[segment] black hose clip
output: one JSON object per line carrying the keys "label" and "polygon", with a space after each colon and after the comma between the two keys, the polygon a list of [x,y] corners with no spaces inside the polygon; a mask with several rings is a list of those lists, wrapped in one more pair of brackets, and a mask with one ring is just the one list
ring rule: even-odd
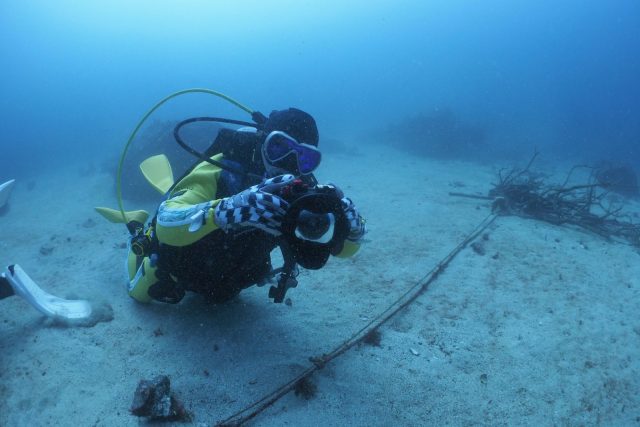
{"label": "black hose clip", "polygon": [[269,290],[268,297],[273,300],[274,303],[283,303],[287,290],[297,286],[298,282],[296,278],[298,274],[297,264],[291,248],[287,240],[283,238],[280,238],[278,243],[284,260],[284,265],[280,268],[273,271],[278,273],[278,279],[277,286],[271,286]]}
{"label": "black hose clip", "polygon": [[271,286],[268,294],[269,298],[273,299],[273,303],[283,303],[286,293],[288,289],[297,287],[298,282],[293,274],[282,272],[279,277],[277,286]]}
{"label": "black hose clip", "polygon": [[136,256],[140,257],[144,257],[150,255],[152,246],[151,238],[146,233],[140,233],[133,236],[130,241],[131,246],[131,250]]}
{"label": "black hose clip", "polygon": [[267,119],[267,117],[262,113],[258,111],[255,111],[251,113],[252,120],[261,127],[266,123]]}
{"label": "black hose clip", "polygon": [[130,221],[127,226],[131,234],[130,241],[130,249],[137,257],[144,257],[148,256],[153,252],[154,244],[152,236],[153,234],[153,227],[149,227],[146,232],[143,224],[135,221]]}

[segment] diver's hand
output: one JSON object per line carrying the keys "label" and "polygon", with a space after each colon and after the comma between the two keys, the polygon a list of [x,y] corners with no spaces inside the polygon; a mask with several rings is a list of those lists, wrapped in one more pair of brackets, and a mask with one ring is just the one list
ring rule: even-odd
{"label": "diver's hand", "polygon": [[363,238],[366,232],[365,220],[359,213],[351,199],[347,197],[343,197],[341,200],[343,209],[349,223],[350,229],[347,239],[353,242],[357,242]]}
{"label": "diver's hand", "polygon": [[214,221],[223,230],[248,226],[258,228],[277,237],[281,234],[280,228],[288,206],[287,202],[272,193],[277,193],[280,189],[293,181],[296,177],[287,174],[268,179],[259,184],[230,197],[222,199],[215,209]]}

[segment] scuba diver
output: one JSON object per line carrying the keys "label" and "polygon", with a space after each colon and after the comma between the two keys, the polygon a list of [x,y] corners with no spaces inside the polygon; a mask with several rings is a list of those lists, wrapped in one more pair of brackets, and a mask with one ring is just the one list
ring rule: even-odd
{"label": "scuba diver", "polygon": [[[131,234],[127,263],[128,294],[137,301],[179,303],[188,291],[204,295],[209,301],[217,303],[228,301],[250,286],[270,283],[269,298],[282,303],[287,289],[297,286],[298,265],[308,269],[318,269],[324,266],[329,256],[348,257],[356,252],[365,233],[365,222],[352,202],[335,185],[319,185],[313,174],[322,159],[318,148],[319,134],[314,118],[302,110],[290,108],[272,112],[268,118],[258,113],[252,115],[256,123],[247,123],[225,119],[205,118],[188,119],[178,124],[173,132],[177,142],[185,148],[179,130],[185,125],[196,121],[209,120],[244,125],[238,128],[223,127],[206,153],[196,153],[200,160],[175,184],[172,177],[162,182],[162,173],[154,170],[157,164],[161,170],[164,160],[149,158],[150,163],[141,166],[144,176],[165,196],[154,217],[145,227],[146,213],[141,217],[133,213],[121,213]],[[270,253],[279,246],[285,263],[281,268],[273,269]],[[108,208],[95,208],[109,219]]]}

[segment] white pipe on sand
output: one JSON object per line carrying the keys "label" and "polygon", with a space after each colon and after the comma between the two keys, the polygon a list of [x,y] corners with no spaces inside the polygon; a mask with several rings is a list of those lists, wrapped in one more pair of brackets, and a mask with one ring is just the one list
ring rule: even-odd
{"label": "white pipe on sand", "polygon": [[0,208],[4,207],[8,201],[10,195],[14,184],[16,179],[12,179],[0,185]]}

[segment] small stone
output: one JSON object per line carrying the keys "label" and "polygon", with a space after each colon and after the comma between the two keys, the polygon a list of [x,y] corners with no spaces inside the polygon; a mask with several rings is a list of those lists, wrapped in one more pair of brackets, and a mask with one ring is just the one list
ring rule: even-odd
{"label": "small stone", "polygon": [[371,346],[380,347],[381,345],[381,340],[382,336],[379,330],[377,329],[373,329],[367,333],[363,338],[363,342]]}
{"label": "small stone", "polygon": [[170,391],[170,381],[167,376],[162,375],[150,380],[141,380],[138,384],[130,410],[133,415],[141,417],[148,417],[154,420],[181,421],[190,421],[191,417],[182,404]]}
{"label": "small stone", "polygon": [[415,356],[419,356],[420,353],[415,349],[414,348],[410,348],[410,352]]}
{"label": "small stone", "polygon": [[479,242],[475,242],[471,244],[471,247],[475,253],[482,256],[483,254],[484,256],[486,252],[483,244]]}
{"label": "small stone", "polygon": [[42,245],[44,246],[40,247],[39,252],[40,254],[45,256],[49,255],[53,252],[54,248],[53,246],[47,245]]}

